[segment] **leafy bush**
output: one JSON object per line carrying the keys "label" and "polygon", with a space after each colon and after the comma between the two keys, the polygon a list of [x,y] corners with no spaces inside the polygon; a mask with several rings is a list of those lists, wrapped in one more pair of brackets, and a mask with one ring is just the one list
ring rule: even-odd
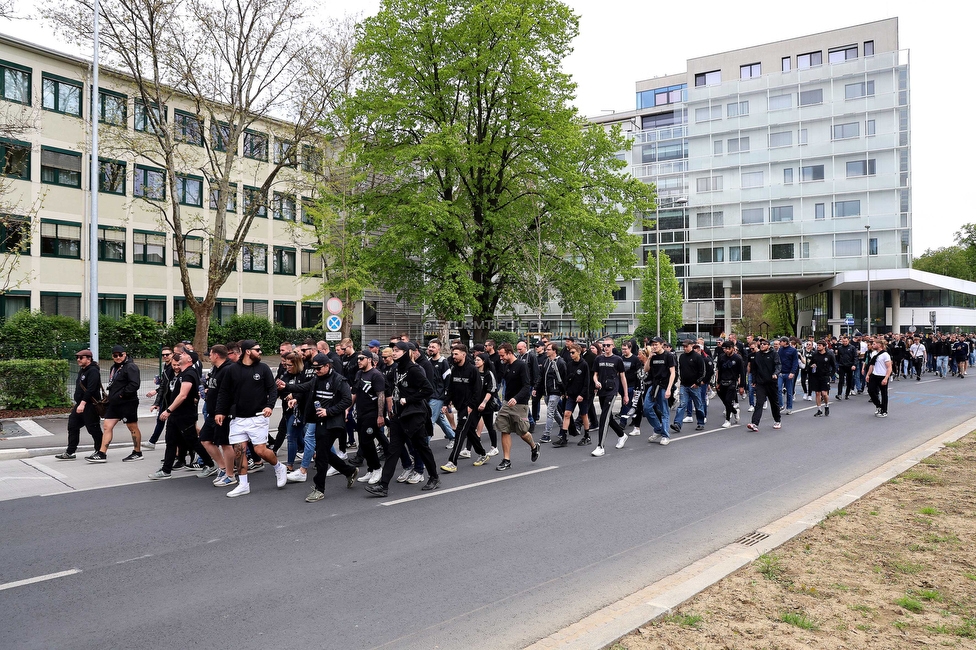
{"label": "leafy bush", "polygon": [[60,359],[59,349],[63,343],[71,341],[88,341],[88,326],[68,317],[47,315],[39,311],[21,311],[6,320],[0,330],[0,358],[9,359]]}
{"label": "leafy bush", "polygon": [[36,359],[30,361],[24,360],[0,361],[0,406],[15,410],[35,409],[51,407],[70,406],[71,402],[67,392],[68,362],[64,360]]}
{"label": "leafy bush", "polygon": [[508,342],[514,347],[519,339],[518,333],[505,331],[489,331],[487,338],[495,341],[496,345],[496,349],[503,343]]}
{"label": "leafy bush", "polygon": [[123,345],[129,354],[135,357],[156,357],[163,342],[163,330],[156,321],[149,317],[138,314],[127,314],[117,320],[103,315],[99,317],[99,332],[100,356],[107,357],[104,353],[116,344]]}
{"label": "leafy bush", "polygon": [[164,344],[171,345],[184,340],[192,340],[195,333],[196,321],[194,314],[190,309],[186,309],[174,315],[173,322],[166,331]]}

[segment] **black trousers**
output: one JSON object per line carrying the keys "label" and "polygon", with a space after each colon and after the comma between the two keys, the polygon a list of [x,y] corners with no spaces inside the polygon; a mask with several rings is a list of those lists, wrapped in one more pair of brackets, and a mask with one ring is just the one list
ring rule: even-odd
{"label": "black trousers", "polygon": [[68,440],[66,451],[69,454],[74,454],[78,447],[80,440],[80,430],[83,425],[94,440],[94,446],[96,451],[100,449],[102,441],[102,432],[100,420],[93,404],[87,403],[82,415],[76,412],[77,403],[69,414],[67,426]]}
{"label": "black trousers", "polygon": [[368,471],[376,471],[382,469],[376,447],[377,440],[383,449],[384,457],[388,455],[390,444],[377,425],[378,412],[374,411],[370,413],[358,414],[357,429],[359,436],[359,450],[367,465]]}
{"label": "black trousers", "polygon": [[725,386],[719,385],[718,390],[719,396],[725,407],[725,419],[726,421],[730,420],[731,416],[735,411],[735,406],[737,391],[735,383]]}
{"label": "black trousers", "polygon": [[206,465],[213,466],[214,462],[210,455],[202,445],[197,435],[195,421],[185,420],[180,420],[170,417],[166,421],[165,439],[166,443],[162,471],[167,474],[171,472],[178,453],[182,455],[184,451],[196,452],[203,460]]}
{"label": "black trousers", "polygon": [[[484,456],[486,452],[477,433],[477,425],[480,419],[478,410],[474,410],[470,416],[467,414],[467,408],[463,406],[457,410],[457,429],[453,447],[449,455],[449,462],[457,464],[460,452],[466,443],[480,456]],[[487,425],[488,419],[485,420]],[[487,408],[485,413],[488,413]]]}
{"label": "black trousers", "polygon": [[427,439],[427,425],[431,419],[424,413],[416,413],[403,418],[394,415],[389,421],[390,441],[390,449],[384,464],[380,484],[384,487],[388,487],[396,470],[398,461],[408,440],[412,444],[415,452],[422,459],[431,479],[437,479],[437,466]]}
{"label": "black trousers", "polygon": [[775,380],[767,384],[760,383],[755,385],[755,408],[753,412],[751,420],[752,424],[758,426],[761,420],[763,411],[763,404],[768,399],[774,420],[774,422],[780,422],[781,418],[779,402],[779,393],[778,384]]}
{"label": "black trousers", "polygon": [[619,423],[612,415],[612,405],[618,393],[615,392],[607,395],[600,395],[599,400],[601,411],[599,424],[598,441],[597,445],[602,447],[608,426],[617,434],[618,438],[623,436],[624,432]]}
{"label": "black trousers", "polygon": [[[850,366],[838,366],[838,374],[837,395],[849,395],[855,389],[854,382],[853,371]],[[846,387],[846,394],[845,391],[845,385]]]}
{"label": "black trousers", "polygon": [[885,376],[872,374],[868,379],[868,391],[871,402],[884,413],[888,413],[888,386],[882,382]]}
{"label": "black trousers", "polygon": [[316,472],[313,478],[314,487],[320,491],[324,491],[324,484],[328,467],[332,467],[348,478],[354,473],[354,468],[339,457],[332,449],[334,442],[345,440],[345,427],[329,428],[324,424],[320,423],[316,427],[315,439],[316,441],[315,456]]}

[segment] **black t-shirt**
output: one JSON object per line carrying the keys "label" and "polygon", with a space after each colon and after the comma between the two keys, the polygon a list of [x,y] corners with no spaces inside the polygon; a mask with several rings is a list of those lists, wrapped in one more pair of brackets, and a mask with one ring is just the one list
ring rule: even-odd
{"label": "black t-shirt", "polygon": [[674,356],[665,351],[658,354],[655,354],[650,357],[650,383],[652,386],[667,387],[670,379],[670,370],[675,367]]}
{"label": "black t-shirt", "polygon": [[356,411],[359,418],[372,414],[374,418],[378,410],[378,395],[386,392],[386,383],[383,373],[373,368],[365,372],[360,371],[354,381],[352,393],[355,400]]}
{"label": "black t-shirt", "polygon": [[200,378],[195,369],[191,366],[175,376],[171,382],[170,400],[171,404],[180,393],[185,384],[190,384],[189,392],[181,404],[171,411],[170,418],[182,422],[195,421],[198,413],[197,407],[199,395]]}
{"label": "black t-shirt", "polygon": [[596,358],[594,362],[595,366],[595,373],[601,385],[598,391],[598,395],[606,395],[615,393],[619,386],[619,375],[625,371],[624,364],[621,358],[615,354],[609,356],[601,355]]}
{"label": "black t-shirt", "polygon": [[623,364],[625,377],[627,381],[628,388],[632,389],[636,389],[638,382],[638,371],[642,366],[636,354],[631,354],[631,357],[620,356],[621,360]]}

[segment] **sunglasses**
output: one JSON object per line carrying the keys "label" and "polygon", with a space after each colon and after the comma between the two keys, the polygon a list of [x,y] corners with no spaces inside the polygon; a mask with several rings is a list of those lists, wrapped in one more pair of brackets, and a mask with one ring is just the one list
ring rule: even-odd
{"label": "sunglasses", "polygon": [[115,358],[120,358],[125,356],[125,353],[112,353],[112,357]]}
{"label": "sunglasses", "polygon": [[86,358],[93,358],[87,355],[76,355],[75,357],[77,361],[78,360]]}
{"label": "sunglasses", "polygon": [[263,350],[259,347],[256,347],[249,349],[254,352],[261,353],[262,351]]}
{"label": "sunglasses", "polygon": [[359,361],[365,360],[368,357],[362,356],[358,356],[357,359]]}
{"label": "sunglasses", "polygon": [[172,356],[172,353],[163,352],[162,355],[164,357],[168,357]]}

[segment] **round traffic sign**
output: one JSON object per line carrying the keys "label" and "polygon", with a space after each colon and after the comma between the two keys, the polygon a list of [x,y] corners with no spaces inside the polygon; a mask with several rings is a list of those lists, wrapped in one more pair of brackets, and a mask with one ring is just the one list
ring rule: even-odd
{"label": "round traffic sign", "polygon": [[336,315],[331,315],[327,320],[326,324],[329,331],[335,332],[340,330],[341,328],[342,321],[340,317]]}
{"label": "round traffic sign", "polygon": [[342,310],[343,305],[341,299],[334,297],[329,298],[326,304],[327,310],[332,314],[339,314]]}

